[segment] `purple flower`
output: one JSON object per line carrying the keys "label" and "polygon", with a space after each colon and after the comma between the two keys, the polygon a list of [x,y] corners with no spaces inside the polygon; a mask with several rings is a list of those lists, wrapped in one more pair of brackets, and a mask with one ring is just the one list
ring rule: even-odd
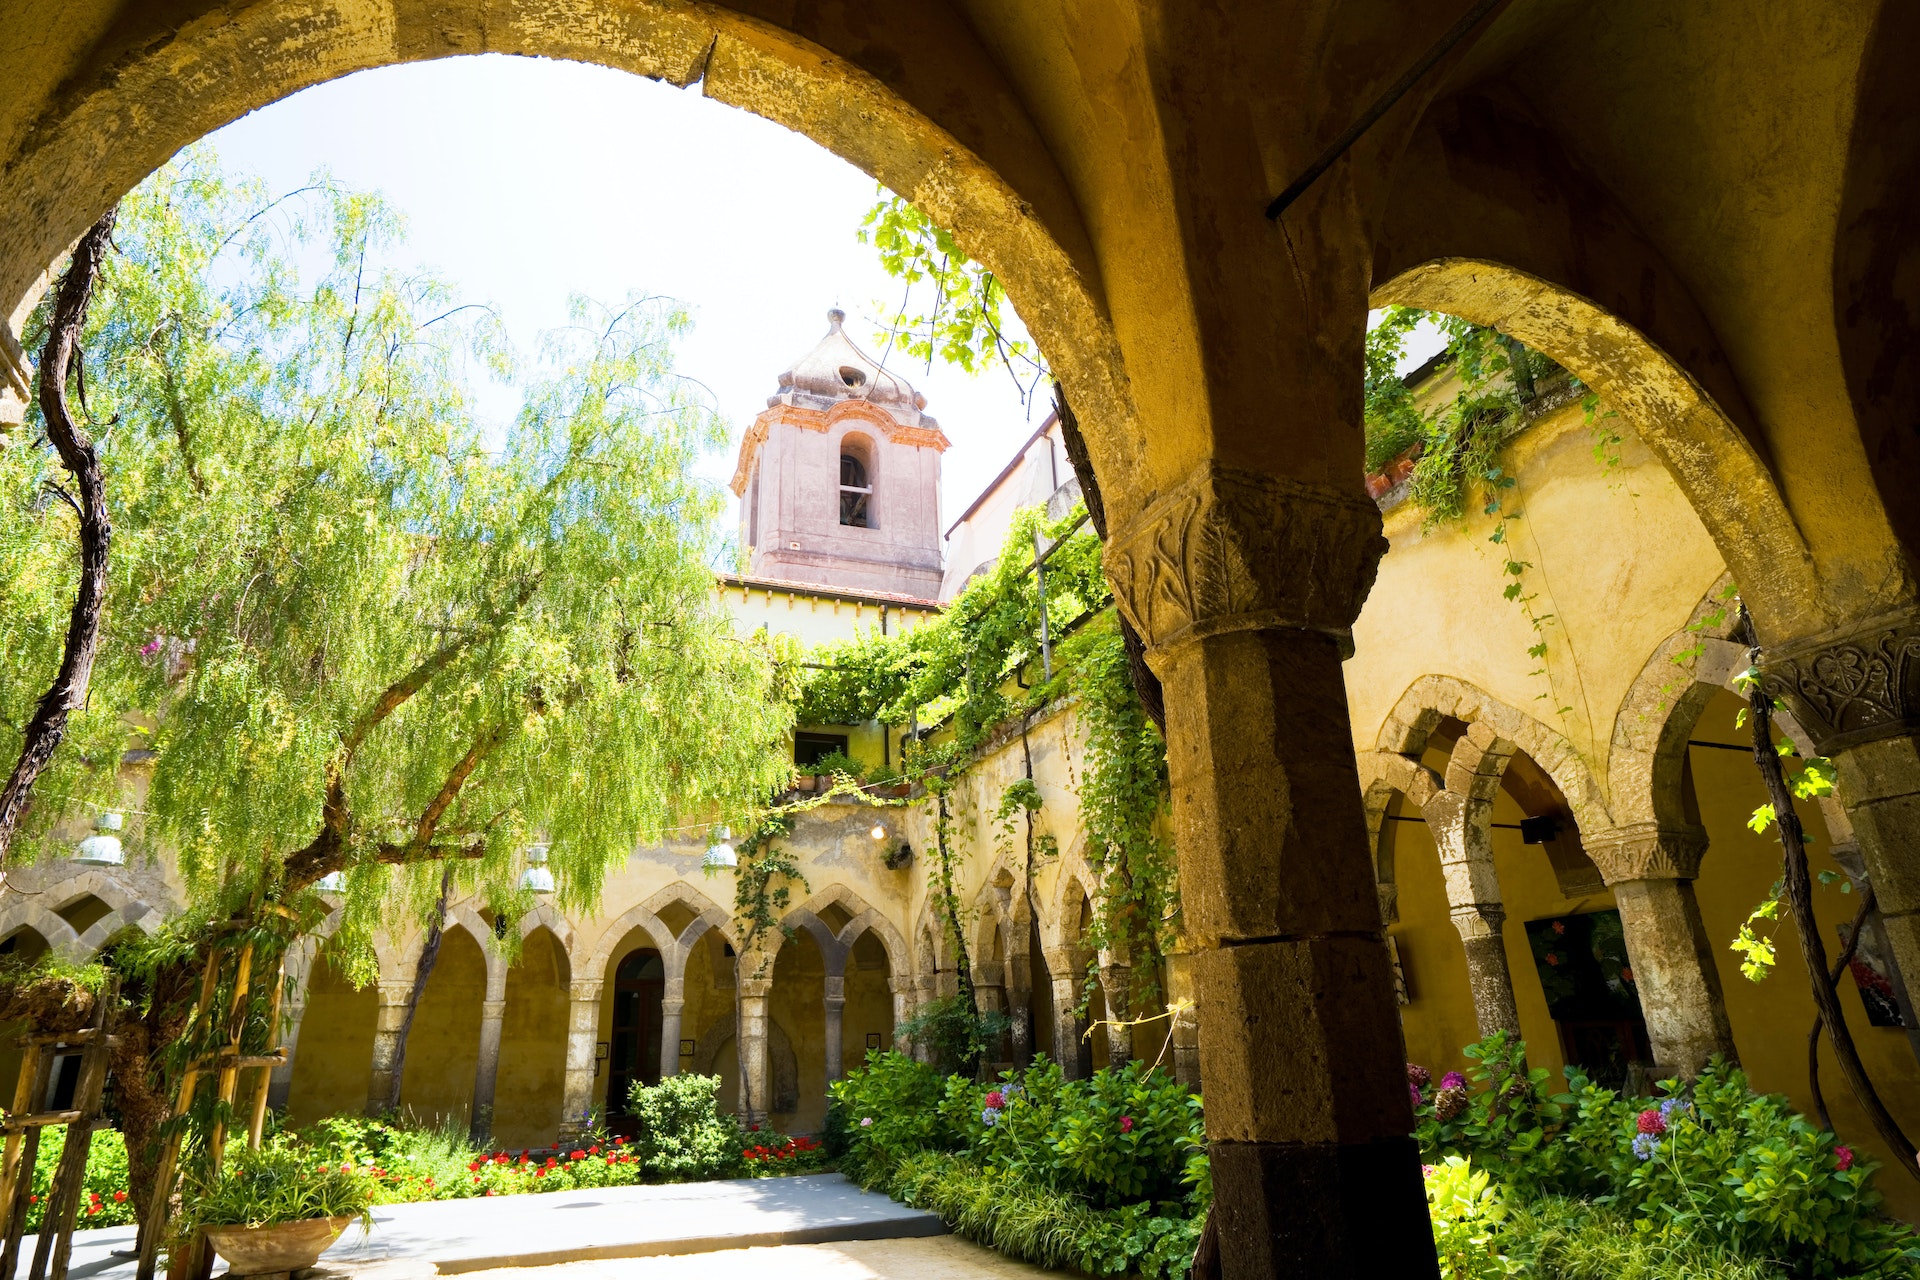
{"label": "purple flower", "polygon": [[159,652],[163,643],[162,638],[157,635],[139,649],[140,656],[144,659],[149,659]]}
{"label": "purple flower", "polygon": [[1465,1089],[1467,1083],[1465,1078],[1459,1071],[1448,1071],[1441,1079],[1439,1087],[1443,1090]]}
{"label": "purple flower", "polygon": [[1422,1104],[1422,1098],[1419,1086],[1409,1080],[1408,1086],[1410,1094],[1410,1102],[1416,1108]]}
{"label": "purple flower", "polygon": [[1633,1151],[1637,1158],[1643,1161],[1651,1160],[1659,1148],[1659,1138],[1653,1133],[1641,1133],[1633,1139],[1632,1146]]}
{"label": "purple flower", "polygon": [[1422,1066],[1412,1063],[1406,1063],[1406,1072],[1409,1083],[1415,1090],[1424,1089],[1431,1081],[1430,1073]]}
{"label": "purple flower", "polygon": [[1689,1105],[1685,1099],[1677,1097],[1669,1097],[1661,1102],[1658,1109],[1662,1119],[1670,1119],[1673,1113],[1678,1110],[1688,1109]]}
{"label": "purple flower", "polygon": [[1000,1111],[993,1108],[984,1108],[981,1114],[982,1123],[990,1127],[996,1125],[1000,1115]]}

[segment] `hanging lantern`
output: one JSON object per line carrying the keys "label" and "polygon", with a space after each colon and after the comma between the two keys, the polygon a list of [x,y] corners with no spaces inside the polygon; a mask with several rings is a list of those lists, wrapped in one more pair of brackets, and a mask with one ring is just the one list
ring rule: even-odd
{"label": "hanging lantern", "polygon": [[315,886],[318,891],[331,894],[338,894],[344,891],[345,884],[344,873],[340,871],[335,871],[329,873],[318,880]]}
{"label": "hanging lantern", "polygon": [[124,866],[124,854],[122,842],[116,833],[123,829],[124,819],[122,813],[107,811],[99,814],[95,821],[95,834],[81,840],[71,861],[87,865],[110,866]]}
{"label": "hanging lantern", "polygon": [[888,830],[884,823],[876,822],[870,831],[870,837],[876,841],[882,841],[886,839],[888,834]]}
{"label": "hanging lantern", "polygon": [[554,893],[555,883],[553,875],[547,864],[550,845],[542,843],[529,846],[526,852],[528,865],[519,882],[521,889],[540,894]]}
{"label": "hanging lantern", "polygon": [[709,874],[725,869],[735,869],[738,864],[737,852],[729,842],[730,829],[723,825],[714,829],[715,843],[709,847],[703,859],[703,870]]}

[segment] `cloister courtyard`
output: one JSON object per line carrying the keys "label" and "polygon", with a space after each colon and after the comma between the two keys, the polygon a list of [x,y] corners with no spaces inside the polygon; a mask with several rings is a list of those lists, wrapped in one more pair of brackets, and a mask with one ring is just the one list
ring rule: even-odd
{"label": "cloister courtyard", "polygon": [[[1293,1276],[1906,1276],[1920,1274],[1920,595],[1919,118],[1903,90],[1920,45],[1910,6],[1464,0],[1172,5],[253,0],[80,1],[0,13],[0,764],[0,1090],[0,1275],[361,1275],[562,1267],[567,1279],[774,1268],[835,1277],[1071,1271],[1172,1280]],[[310,1255],[250,1253],[303,1230]]]}

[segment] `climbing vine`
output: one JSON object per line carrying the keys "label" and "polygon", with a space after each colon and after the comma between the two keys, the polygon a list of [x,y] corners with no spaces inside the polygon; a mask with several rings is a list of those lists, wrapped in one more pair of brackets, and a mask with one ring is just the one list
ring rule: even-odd
{"label": "climbing vine", "polygon": [[[800,723],[857,723],[868,718],[914,730],[902,750],[905,778],[925,784],[936,800],[935,850],[929,885],[963,956],[946,790],[975,765],[998,734],[1017,723],[1024,742],[1033,715],[1054,702],[1070,698],[1087,739],[1081,777],[1074,778],[1089,858],[1100,877],[1097,908],[1086,943],[1138,957],[1146,995],[1154,993],[1149,976],[1170,934],[1178,896],[1171,847],[1158,830],[1168,805],[1164,745],[1140,703],[1128,672],[1126,652],[1099,559],[1100,546],[1079,508],[1056,521],[1037,508],[1018,512],[994,567],[970,584],[942,616],[904,635],[868,637],[822,650],[798,712]],[[1055,839],[1039,827],[1044,797],[1032,778],[1030,748],[1026,749],[1026,775],[1008,786],[994,815],[1005,848],[1019,823],[1025,826],[1026,887],[1029,894],[1036,865],[1058,854]],[[1034,560],[1044,551],[1045,593]]]}

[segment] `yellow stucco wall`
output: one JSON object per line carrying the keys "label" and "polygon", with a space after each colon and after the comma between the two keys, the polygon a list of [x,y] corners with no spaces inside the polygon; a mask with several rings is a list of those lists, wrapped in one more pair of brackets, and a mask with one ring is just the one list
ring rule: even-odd
{"label": "yellow stucco wall", "polygon": [[493,1126],[494,1140],[501,1149],[538,1148],[555,1142],[562,1118],[569,1004],[569,972],[565,952],[551,932],[543,928],[526,936],[519,964],[509,970]]}
{"label": "yellow stucco wall", "polygon": [[479,1054],[479,1035],[487,977],[485,956],[468,931],[456,928],[444,932],[440,952],[422,998],[410,1036],[402,1083],[401,1108],[416,1123],[466,1132],[471,1120],[471,1105]]}
{"label": "yellow stucco wall", "polygon": [[378,995],[372,987],[355,990],[329,961],[329,948],[323,948],[310,973],[301,1032],[292,1067],[288,1122],[296,1127],[335,1114],[360,1114],[367,1104]]}

